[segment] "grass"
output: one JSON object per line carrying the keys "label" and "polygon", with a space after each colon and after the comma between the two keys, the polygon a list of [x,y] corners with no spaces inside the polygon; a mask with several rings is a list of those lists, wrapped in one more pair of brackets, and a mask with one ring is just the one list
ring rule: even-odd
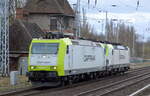
{"label": "grass", "polygon": [[19,80],[18,78],[18,84],[16,85],[11,85],[10,82],[10,78],[8,77],[0,77],[0,92],[4,91],[15,90],[23,88],[30,87],[31,85],[31,83],[27,82],[28,80],[29,79],[25,76],[18,76]]}

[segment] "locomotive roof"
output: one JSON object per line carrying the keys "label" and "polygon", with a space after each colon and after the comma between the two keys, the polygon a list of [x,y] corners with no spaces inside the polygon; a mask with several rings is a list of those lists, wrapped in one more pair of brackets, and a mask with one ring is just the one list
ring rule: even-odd
{"label": "locomotive roof", "polygon": [[107,44],[118,45],[123,45],[121,43],[113,42],[106,41],[94,40],[81,38],[79,39],[84,40],[89,40],[90,41],[103,43]]}
{"label": "locomotive roof", "polygon": [[118,46],[116,45],[125,46],[119,43],[115,43],[107,41],[97,41],[89,40],[77,39],[79,40],[72,39],[73,43],[75,41],[80,43],[81,41],[81,43],[84,42],[92,42],[99,43],[108,44],[115,45]]}
{"label": "locomotive roof", "polygon": [[[59,39],[62,40],[64,40],[66,42],[70,42],[74,45],[78,45],[89,46],[101,46],[102,43],[103,44],[109,44],[113,46],[114,48],[118,48],[115,46],[120,46],[125,47],[125,46],[119,43],[113,43],[106,41],[95,41],[97,42],[89,40],[77,39],[61,38],[63,39]],[[41,39],[44,40],[59,40],[57,39]],[[38,40],[40,39],[36,39],[34,40]],[[101,43],[101,44],[100,44],[100,43]]]}

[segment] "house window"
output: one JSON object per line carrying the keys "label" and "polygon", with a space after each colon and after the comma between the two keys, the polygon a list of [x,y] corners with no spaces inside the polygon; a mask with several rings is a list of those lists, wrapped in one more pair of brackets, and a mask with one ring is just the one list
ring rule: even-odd
{"label": "house window", "polygon": [[64,25],[65,29],[68,29],[69,27],[69,18],[65,18],[64,21]]}
{"label": "house window", "polygon": [[58,28],[57,22],[57,18],[55,17],[50,17],[50,30],[53,31],[58,30],[58,29],[57,26]]}

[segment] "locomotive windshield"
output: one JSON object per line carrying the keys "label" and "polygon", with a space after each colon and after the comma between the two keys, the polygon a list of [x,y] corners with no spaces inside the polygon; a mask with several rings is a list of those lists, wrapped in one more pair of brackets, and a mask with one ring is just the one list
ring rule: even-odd
{"label": "locomotive windshield", "polygon": [[57,43],[33,43],[32,46],[32,54],[57,54],[58,52],[58,48],[59,44]]}

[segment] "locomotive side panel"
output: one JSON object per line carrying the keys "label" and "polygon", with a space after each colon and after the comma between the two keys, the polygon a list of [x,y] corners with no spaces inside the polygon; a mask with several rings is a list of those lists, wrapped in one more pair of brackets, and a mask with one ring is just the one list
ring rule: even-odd
{"label": "locomotive side panel", "polygon": [[113,65],[115,65],[119,64],[119,54],[120,54],[119,50],[113,50]]}
{"label": "locomotive side panel", "polygon": [[68,66],[69,70],[70,70],[70,74],[75,74],[82,73],[91,72],[103,70],[101,69],[105,66],[104,61],[105,60],[104,55],[104,49],[100,47],[88,46],[72,45],[70,46],[69,47],[69,55],[66,63],[68,64],[66,67],[67,70],[67,66]]}
{"label": "locomotive side panel", "polygon": [[128,50],[120,50],[119,59],[120,62],[118,63],[123,64],[128,64],[129,62],[129,56],[128,52],[129,54]]}

